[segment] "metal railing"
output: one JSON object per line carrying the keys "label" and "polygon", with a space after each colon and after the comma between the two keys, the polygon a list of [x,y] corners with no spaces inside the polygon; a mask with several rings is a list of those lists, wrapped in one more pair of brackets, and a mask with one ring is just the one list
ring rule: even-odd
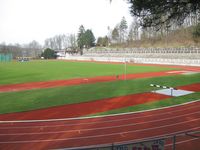
{"label": "metal railing", "polygon": [[[153,137],[150,138],[137,140],[124,142],[118,142],[114,143],[106,144],[95,145],[82,147],[66,148],[62,148],[62,150],[127,150],[131,149],[132,150],[138,150],[135,146],[135,149],[134,149],[134,145],[145,145],[145,143],[153,142],[156,143],[160,142],[162,143],[166,143],[163,145],[163,149],[165,149],[166,147],[170,147],[166,149],[169,150],[177,150],[177,145],[179,142],[176,140],[181,137],[190,138],[195,140],[200,140],[200,130],[197,130],[195,131],[179,132],[163,136]],[[151,149],[145,148],[149,150],[154,150],[154,148]],[[159,149],[155,148],[155,150],[163,150],[161,149]],[[182,142],[180,143],[182,144],[184,143]],[[145,149],[140,149],[143,150]]]}

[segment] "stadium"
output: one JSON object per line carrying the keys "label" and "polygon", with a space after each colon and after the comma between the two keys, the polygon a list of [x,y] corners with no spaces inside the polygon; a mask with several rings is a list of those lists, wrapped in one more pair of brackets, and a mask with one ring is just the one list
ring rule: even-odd
{"label": "stadium", "polygon": [[[195,67],[193,63],[195,59],[185,59],[188,53],[184,51],[180,54],[181,58],[175,57],[179,61],[173,60],[178,63],[174,65],[146,63],[136,63],[132,60],[139,57],[135,54],[142,55],[144,58],[160,60],[165,59],[169,53],[165,52],[161,53],[160,58],[149,58],[154,52],[135,53],[133,56],[131,51],[123,52],[112,50],[112,56],[107,50],[103,50],[97,55],[95,50],[86,50],[82,56],[66,54],[65,58],[60,58],[57,60],[33,60],[26,62],[19,62],[1,63],[1,78],[0,95],[1,99],[0,132],[0,149],[26,149],[33,146],[37,149],[121,149],[143,147],[143,143],[145,142],[158,148],[163,147],[166,149],[183,149],[183,147],[191,150],[199,147],[199,114],[200,70],[197,58],[197,62]],[[192,65],[178,64],[180,60],[185,61],[193,60]],[[198,56],[200,50],[197,50],[191,54]],[[126,53],[126,59],[123,58]],[[12,74],[8,73],[12,70]]]}
{"label": "stadium", "polygon": [[99,1],[89,0],[80,1],[72,0],[65,1],[31,0],[27,1],[23,0],[16,1],[12,0],[0,1],[1,18],[0,31],[0,150],[200,150],[200,2],[196,0],[179,1],[103,0]]}

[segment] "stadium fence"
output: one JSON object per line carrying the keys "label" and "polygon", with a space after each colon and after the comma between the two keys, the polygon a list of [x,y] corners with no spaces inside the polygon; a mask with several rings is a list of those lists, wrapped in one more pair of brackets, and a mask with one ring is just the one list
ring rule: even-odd
{"label": "stadium fence", "polygon": [[12,54],[4,54],[0,53],[0,62],[10,62],[13,58]]}
{"label": "stadium fence", "polygon": [[[182,143],[184,147],[184,143],[188,143],[192,141],[198,140],[199,143],[200,137],[200,130],[195,130],[197,131],[192,131],[182,132],[171,134],[163,136],[140,140],[136,141],[132,141],[120,143],[114,143],[108,144],[96,145],[84,147],[67,148],[61,149],[64,150],[106,150],[166,150],[178,150],[177,146]],[[183,139],[183,141],[180,140]],[[195,147],[196,148],[198,149],[199,148]]]}

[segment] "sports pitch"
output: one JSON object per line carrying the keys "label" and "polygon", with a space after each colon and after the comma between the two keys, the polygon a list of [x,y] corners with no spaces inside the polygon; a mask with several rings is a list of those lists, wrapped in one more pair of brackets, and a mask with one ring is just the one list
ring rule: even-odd
{"label": "sports pitch", "polygon": [[[124,74],[125,70],[124,64],[110,64],[94,62],[75,62],[50,60],[44,61],[46,60],[42,61],[38,61],[22,62],[0,63],[0,85],[5,84],[12,84],[16,83],[33,82],[41,81],[58,80],[64,79],[81,78],[100,76],[104,76],[117,75]],[[152,66],[139,66],[127,65],[127,74],[141,73],[146,72],[155,72],[171,70],[176,70],[173,68],[168,68]]]}
{"label": "sports pitch", "polygon": [[[50,88],[36,89],[14,92],[0,92],[0,113],[2,114],[16,112],[21,112],[46,108],[71,104],[77,104],[85,102],[90,102],[103,99],[134,94],[149,92],[153,91],[155,88],[148,86],[152,83],[175,87],[196,83],[200,83],[200,75],[198,72],[197,74],[181,75],[174,74],[169,76],[145,78],[122,80],[118,80],[107,82],[100,82],[89,84],[84,84]],[[78,78],[89,78],[99,76],[110,76],[123,75],[125,72],[125,64],[116,64],[92,62],[73,62],[49,60],[50,61],[37,61],[23,62],[0,63],[0,86],[10,84],[45,81],[56,80],[68,80]],[[107,111],[100,114],[107,114],[128,112],[156,108],[178,104],[199,99],[200,97],[199,91],[191,94],[183,96],[169,98],[163,101],[153,102]],[[151,72],[158,72],[178,70],[179,68],[160,66],[147,66],[127,64],[126,73],[129,74],[137,74]]]}

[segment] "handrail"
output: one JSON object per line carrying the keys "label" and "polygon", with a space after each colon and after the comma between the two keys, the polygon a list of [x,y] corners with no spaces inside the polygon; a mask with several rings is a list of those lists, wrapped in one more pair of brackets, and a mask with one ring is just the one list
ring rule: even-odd
{"label": "handrail", "polygon": [[178,132],[174,134],[171,134],[163,136],[159,136],[150,138],[142,139],[134,141],[120,142],[105,144],[94,145],[88,146],[79,147],[67,148],[62,148],[62,150],[88,150],[92,149],[93,150],[97,150],[103,148],[110,148],[110,150],[112,150],[114,147],[119,146],[125,145],[136,144],[148,142],[159,140],[161,140],[172,139],[173,141],[174,142],[173,145],[173,150],[175,150],[176,140],[173,140],[174,139],[178,138],[176,137],[185,136],[189,136],[193,138],[199,138],[200,136],[193,135],[195,134],[199,134],[200,132],[200,130],[195,130],[197,131],[192,131]]}

